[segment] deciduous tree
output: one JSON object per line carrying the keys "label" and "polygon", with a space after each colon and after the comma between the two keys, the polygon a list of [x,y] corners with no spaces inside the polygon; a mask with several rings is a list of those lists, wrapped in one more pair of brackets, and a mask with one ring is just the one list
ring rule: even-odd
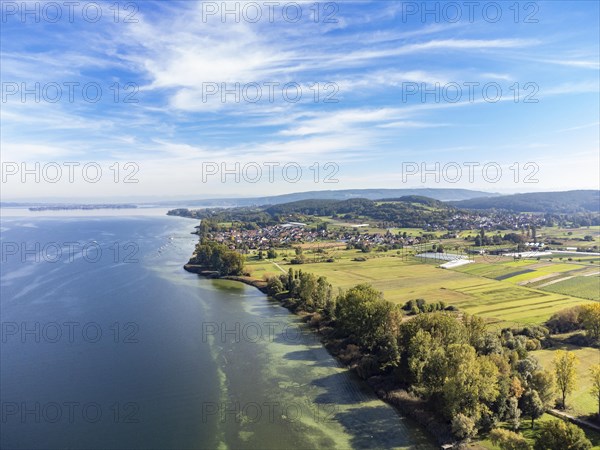
{"label": "deciduous tree", "polygon": [[519,434],[509,430],[499,429],[495,429],[490,432],[489,437],[493,444],[497,446],[502,450],[531,450],[531,445],[527,441],[523,435]]}
{"label": "deciduous tree", "polygon": [[576,381],[576,371],[575,369],[578,362],[577,358],[573,353],[563,350],[559,350],[555,352],[554,362],[555,373],[556,379],[556,383],[561,393],[562,402],[561,407],[566,408],[566,396],[573,391]]}
{"label": "deciduous tree", "polygon": [[600,364],[595,364],[590,369],[590,375],[592,383],[591,392],[594,397],[598,400],[598,413],[600,418]]}
{"label": "deciduous tree", "polygon": [[534,450],[555,450],[559,449],[572,450],[588,450],[592,448],[591,442],[586,437],[582,429],[575,425],[561,420],[553,420],[542,424],[540,432],[536,439]]}
{"label": "deciduous tree", "polygon": [[531,426],[533,430],[534,424],[535,420],[543,415],[545,411],[544,405],[539,396],[538,392],[529,388],[524,394],[521,400],[522,410],[524,414],[530,416],[531,420]]}

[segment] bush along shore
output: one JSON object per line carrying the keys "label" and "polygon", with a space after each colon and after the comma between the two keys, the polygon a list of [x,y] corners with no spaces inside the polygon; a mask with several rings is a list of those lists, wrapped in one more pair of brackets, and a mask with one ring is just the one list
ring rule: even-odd
{"label": "bush along shore", "polygon": [[544,370],[529,352],[540,348],[549,333],[545,327],[536,325],[516,329],[490,330],[482,318],[461,313],[438,302],[410,301],[403,307],[385,300],[383,294],[368,284],[360,284],[348,290],[335,293],[332,285],[324,277],[290,268],[287,273],[264,280],[255,279],[244,273],[244,257],[225,245],[206,240],[202,237],[191,259],[184,267],[188,271],[207,277],[235,280],[254,286],[296,314],[301,315],[320,337],[327,350],[371,386],[378,396],[421,425],[441,444],[465,445],[477,438],[489,436],[500,448],[516,448],[555,449],[544,445],[548,432],[561,434],[552,437],[560,448],[590,449],[592,445],[581,429],[559,419],[543,424],[533,443],[518,432],[522,420],[529,419],[532,428],[545,411],[556,407],[557,397],[564,407],[569,402],[568,389],[571,358],[568,353],[555,361],[555,371]]}

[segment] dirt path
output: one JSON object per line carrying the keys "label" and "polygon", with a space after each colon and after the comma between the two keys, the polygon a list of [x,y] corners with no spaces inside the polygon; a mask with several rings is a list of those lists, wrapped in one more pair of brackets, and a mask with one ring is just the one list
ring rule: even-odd
{"label": "dirt path", "polygon": [[566,277],[555,280],[549,282],[538,286],[537,288],[541,288],[560,282],[565,281],[572,278],[575,278],[575,276],[570,276]]}
{"label": "dirt path", "polygon": [[555,409],[551,409],[547,411],[550,414],[557,417],[568,420],[573,423],[587,427],[596,431],[600,432],[600,425],[584,420],[577,418],[567,413]]}
{"label": "dirt path", "polygon": [[280,266],[275,262],[272,261],[272,265],[273,263],[279,270],[285,274],[287,274],[287,272]]}

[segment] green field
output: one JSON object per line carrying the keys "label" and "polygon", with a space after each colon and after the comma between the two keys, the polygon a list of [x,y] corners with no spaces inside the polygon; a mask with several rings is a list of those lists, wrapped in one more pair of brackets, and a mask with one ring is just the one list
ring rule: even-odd
{"label": "green field", "polygon": [[470,264],[456,268],[455,270],[460,272],[494,279],[514,273],[524,269],[531,265],[530,261],[511,262],[513,261],[505,263],[491,263],[483,262]]}
{"label": "green field", "polygon": [[600,301],[600,277],[596,276],[577,276],[579,277],[572,278],[546,286],[542,289],[549,292],[561,294],[569,293],[570,294],[579,297],[593,300]]}
{"label": "green field", "polygon": [[[570,413],[580,416],[580,415],[586,415],[598,413],[598,400],[593,398],[590,392],[591,386],[591,381],[589,375],[589,369],[592,365],[600,363],[600,350],[587,347],[583,348],[570,346],[565,345],[562,349],[572,351],[580,361],[577,367],[577,380],[575,392],[567,396],[567,405]],[[549,370],[553,370],[553,360],[556,349],[534,351],[531,354],[537,358],[545,369]]]}
{"label": "green field", "polygon": [[600,279],[597,275],[598,268],[583,263],[571,262],[557,262],[539,261],[528,259],[514,261],[503,258],[486,262],[484,257],[476,257],[477,262],[452,269],[459,272],[503,281],[549,292],[592,300],[600,301]]}
{"label": "green field", "polygon": [[[253,277],[261,278],[280,274],[291,267],[324,276],[336,287],[347,289],[359,283],[369,283],[384,293],[386,299],[396,303],[403,304],[410,299],[423,298],[429,301],[443,301],[450,305],[456,305],[461,311],[482,316],[492,323],[508,324],[541,323],[548,319],[553,313],[568,307],[586,303],[591,301],[564,294],[552,293],[517,285],[508,281],[500,281],[480,276],[477,272],[484,273],[488,270],[500,272],[508,270],[515,272],[527,266],[527,261],[508,262],[504,264],[494,264],[474,263],[461,267],[462,271],[447,270],[436,267],[437,263],[426,264],[415,258],[404,258],[394,252],[363,254],[356,250],[337,249],[327,251],[337,259],[334,263],[310,263],[293,266],[282,260],[285,253],[275,260],[282,270],[269,261],[250,261],[248,267]],[[352,261],[356,256],[364,256],[370,259],[363,262]],[[308,261],[313,256],[309,250],[305,250],[305,255]],[[471,267],[475,267],[474,273],[463,273]]]}

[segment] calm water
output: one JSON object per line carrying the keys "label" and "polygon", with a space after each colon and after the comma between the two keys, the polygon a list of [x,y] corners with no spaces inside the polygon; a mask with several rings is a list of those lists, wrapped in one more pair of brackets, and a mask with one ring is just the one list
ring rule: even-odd
{"label": "calm water", "polygon": [[2,228],[0,391],[2,406],[0,444],[2,448],[154,448],[158,449],[213,448],[431,448],[430,443],[416,428],[379,400],[355,378],[336,363],[297,318],[253,288],[233,282],[205,280],[182,270],[181,265],[191,254],[196,238],[189,234],[196,222],[174,217],[131,215],[118,211],[119,216],[94,216],[64,213],[22,217],[3,215]]}

